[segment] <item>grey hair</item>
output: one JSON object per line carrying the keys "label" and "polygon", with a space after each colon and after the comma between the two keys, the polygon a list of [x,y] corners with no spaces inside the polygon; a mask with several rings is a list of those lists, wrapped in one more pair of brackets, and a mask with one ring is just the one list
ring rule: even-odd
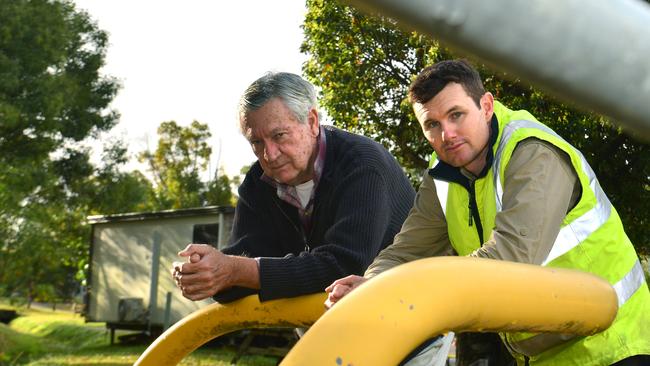
{"label": "grey hair", "polygon": [[242,123],[248,114],[260,108],[269,101],[274,98],[280,98],[300,123],[306,123],[309,112],[312,108],[318,109],[316,96],[316,92],[313,85],[298,75],[292,73],[282,72],[269,72],[255,81],[247,88],[241,97],[239,103],[239,111],[240,127],[244,133]]}

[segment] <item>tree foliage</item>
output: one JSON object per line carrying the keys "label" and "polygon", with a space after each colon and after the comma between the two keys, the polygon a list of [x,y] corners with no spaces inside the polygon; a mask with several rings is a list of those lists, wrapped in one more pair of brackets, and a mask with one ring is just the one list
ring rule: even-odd
{"label": "tree foliage", "polygon": [[38,184],[39,172],[29,168],[32,161],[44,159],[62,146],[82,140],[93,133],[110,129],[118,119],[116,113],[105,109],[116,94],[118,86],[114,79],[100,76],[99,69],[103,65],[107,44],[107,34],[96,27],[86,13],[75,10],[72,3],[60,1],[32,0],[0,0],[0,160],[14,169],[20,167],[17,172],[22,179],[24,191],[28,192]]}
{"label": "tree foliage", "polygon": [[142,152],[139,157],[141,161],[147,163],[155,181],[155,201],[157,209],[175,209],[202,206],[206,204],[225,205],[232,204],[233,198],[230,187],[232,183],[228,177],[224,175],[217,177],[206,184],[201,179],[201,174],[207,167],[210,155],[212,150],[207,141],[211,135],[208,126],[197,121],[193,121],[191,125],[186,127],[179,126],[175,121],[162,122],[158,129],[159,138],[157,147],[154,152],[146,151]]}
{"label": "tree foliage", "polygon": [[129,158],[123,140],[110,140],[105,144],[100,166],[95,166],[90,159],[91,150],[79,142],[114,127],[118,114],[106,108],[119,89],[116,81],[99,73],[104,60],[108,40],[105,32],[97,28],[86,13],[76,10],[72,2],[65,0],[0,0],[0,296],[17,295],[32,300],[69,299],[79,291],[88,259],[88,241],[90,229],[86,222],[87,216],[217,204],[230,204],[234,200],[229,186],[237,181],[221,175],[207,184],[199,180],[199,172],[204,168],[211,151],[206,141],[210,134],[206,126],[196,122],[187,128],[178,127],[174,122],[163,123],[159,130],[161,141],[155,153],[147,157],[154,168],[156,180],[153,185],[141,172],[123,172],[122,168]]}
{"label": "tree foliage", "polygon": [[122,171],[122,166],[128,162],[127,149],[122,140],[111,140],[104,147],[102,158],[103,165],[97,168],[87,185],[92,191],[86,192],[89,199],[90,214],[100,214],[104,215],[131,212],[151,211],[155,209],[154,199],[155,195],[153,184],[139,171],[126,172]]}
{"label": "tree foliage", "polygon": [[[308,11],[303,26],[306,37],[300,49],[310,56],[303,69],[308,79],[321,88],[320,101],[337,126],[369,136],[380,142],[392,152],[413,180],[417,179],[420,171],[426,167],[431,150],[423,135],[406,98],[406,93],[411,80],[423,67],[441,60],[455,57],[454,53],[440,45],[437,41],[414,32],[400,30],[392,20],[383,17],[367,15],[335,1],[307,0]],[[486,89],[492,91],[495,97],[514,109],[527,109],[541,121],[547,124],[580,150],[595,170],[603,187],[621,216],[631,239],[641,251],[650,252],[650,227],[648,220],[650,187],[649,146],[636,141],[613,127],[602,117],[559,102],[515,78],[489,69],[474,60],[485,82]]]}
{"label": "tree foliage", "polygon": [[91,214],[107,214],[137,211],[149,208],[150,196],[145,192],[152,191],[151,184],[139,172],[127,173],[121,172],[117,167],[124,162],[119,143],[106,146],[104,165],[97,168],[90,163],[87,149],[65,149],[57,159],[43,160],[37,165],[42,174],[39,187],[21,201],[20,205],[2,217],[2,239],[0,243],[0,282],[5,287],[1,290],[10,293],[16,291],[30,300],[44,296],[54,297],[58,299],[70,299],[79,289],[83,274],[81,270],[88,261],[88,247],[89,229],[85,218]]}
{"label": "tree foliage", "polygon": [[391,150],[403,167],[412,172],[425,168],[430,150],[419,129],[417,121],[413,116],[405,97],[411,78],[424,66],[444,58],[445,51],[439,48],[436,42],[414,33],[406,33],[397,28],[391,21],[384,18],[365,16],[352,8],[328,1],[308,0],[308,10],[304,24],[305,39],[301,49],[310,56],[304,67],[305,74],[313,82],[322,88],[320,102],[336,125],[345,129],[372,137]]}
{"label": "tree foliage", "polygon": [[206,205],[225,205],[236,206],[236,198],[232,192],[233,187],[239,186],[240,182],[240,176],[230,177],[221,171],[220,173],[206,184],[206,189],[203,195],[204,203]]}
{"label": "tree foliage", "polygon": [[31,299],[39,294],[52,295],[55,288],[64,289],[60,296],[69,297],[74,288],[62,285],[73,279],[79,262],[87,256],[87,229],[83,225],[88,206],[88,177],[94,175],[94,167],[88,162],[88,151],[76,143],[98,132],[110,129],[116,122],[117,114],[106,109],[119,87],[114,79],[100,75],[99,70],[103,64],[107,45],[107,35],[96,26],[85,13],[77,11],[71,2],[52,0],[0,0],[0,232],[0,282],[4,293],[19,291]]}

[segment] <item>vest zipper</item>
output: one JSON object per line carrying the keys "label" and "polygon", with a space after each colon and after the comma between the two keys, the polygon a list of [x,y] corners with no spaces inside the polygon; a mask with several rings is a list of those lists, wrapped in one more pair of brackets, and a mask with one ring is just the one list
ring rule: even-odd
{"label": "vest zipper", "polygon": [[475,186],[475,180],[470,180],[469,189],[469,207],[468,224],[470,227],[473,226],[474,222],[476,223],[476,229],[479,237],[480,243],[478,243],[482,246],[484,242],[483,237],[483,231],[482,224],[480,218],[476,201]]}
{"label": "vest zipper", "polygon": [[473,226],[473,217],[472,219],[473,212],[474,210],[472,197],[470,197],[468,208],[468,226]]}

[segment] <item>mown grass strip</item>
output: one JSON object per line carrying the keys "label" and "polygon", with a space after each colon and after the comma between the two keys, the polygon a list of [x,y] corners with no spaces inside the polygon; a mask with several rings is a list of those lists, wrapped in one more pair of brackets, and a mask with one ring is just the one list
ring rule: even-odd
{"label": "mown grass strip", "polygon": [[[86,323],[80,316],[68,312],[19,308],[20,317],[12,321],[9,326],[0,323],[0,366],[16,366],[20,365],[35,366],[73,366],[86,365],[119,366],[132,365],[148,345],[126,345],[118,344],[111,346],[108,334],[103,323]],[[230,348],[219,348],[199,349],[186,357],[179,365],[184,366],[228,366],[236,352]],[[276,364],[278,358],[261,356],[245,355],[239,360],[238,365],[247,366],[270,366]]]}

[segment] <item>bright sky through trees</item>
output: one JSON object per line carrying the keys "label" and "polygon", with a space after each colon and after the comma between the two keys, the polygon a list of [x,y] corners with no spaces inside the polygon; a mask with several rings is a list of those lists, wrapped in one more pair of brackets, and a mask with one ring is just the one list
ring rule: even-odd
{"label": "bright sky through trees", "polygon": [[[102,29],[109,33],[110,46],[103,72],[118,78],[123,86],[111,106],[121,113],[120,122],[109,135],[122,136],[129,142],[129,153],[133,156],[148,147],[154,151],[157,139],[156,130],[162,121],[175,120],[179,125],[186,126],[195,120],[208,124],[212,135],[211,144],[213,151],[210,164],[213,173],[216,168],[218,159],[228,175],[238,174],[241,167],[256,160],[236,126],[236,107],[239,96],[248,84],[269,70],[299,73],[306,57],[298,52],[303,36],[301,25],[304,19],[305,7],[303,2],[286,0],[276,1],[254,0],[224,1],[200,0],[129,1],[125,0],[74,0],[78,8],[86,10]],[[133,159],[128,168],[137,168],[144,172],[146,168]]]}

